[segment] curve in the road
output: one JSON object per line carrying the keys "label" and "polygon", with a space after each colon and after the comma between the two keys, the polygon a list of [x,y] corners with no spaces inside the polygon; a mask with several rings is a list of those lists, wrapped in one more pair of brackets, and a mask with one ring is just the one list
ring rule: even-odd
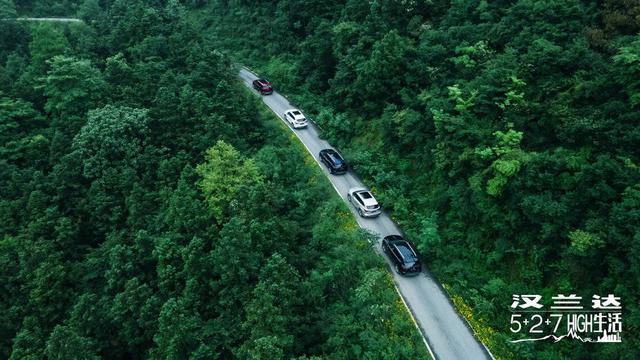
{"label": "curve in the road", "polygon": [[[398,291],[403,301],[409,310],[425,340],[427,347],[435,358],[444,360],[455,359],[465,360],[486,359],[493,358],[487,348],[478,341],[465,321],[459,316],[447,295],[441,287],[427,271],[416,277],[404,277],[391,270]],[[305,129],[292,130],[304,145],[325,173],[338,194],[345,202],[348,188],[365,186],[358,177],[351,171],[344,175],[333,176],[329,174],[325,167],[320,164],[318,157],[320,150],[332,147],[328,142],[320,138],[319,131],[315,125],[311,124]],[[349,203],[349,208],[362,228],[377,234],[380,238],[392,234],[401,234],[397,226],[385,212],[376,218],[365,219],[357,215]],[[262,96],[263,102],[281,119],[284,111],[294,107],[282,96],[274,91],[272,95]],[[238,74],[248,88],[252,89],[252,81],[258,78],[254,73],[244,67]],[[377,252],[382,255],[379,241],[374,247]],[[382,257],[391,265],[387,256]]]}

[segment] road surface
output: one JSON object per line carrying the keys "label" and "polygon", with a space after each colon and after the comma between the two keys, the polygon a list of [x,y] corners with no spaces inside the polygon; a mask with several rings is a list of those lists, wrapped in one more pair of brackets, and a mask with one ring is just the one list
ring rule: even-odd
{"label": "road surface", "polygon": [[[427,348],[438,359],[444,360],[455,359],[465,360],[490,359],[490,355],[484,346],[476,339],[464,320],[458,315],[448,297],[436,281],[425,272],[417,277],[404,277],[392,271],[395,283],[404,301],[408,306],[422,334],[426,339]],[[292,130],[298,137],[325,173],[340,196],[346,201],[346,195],[349,188],[366,186],[350,171],[344,175],[331,175],[319,161],[318,155],[320,150],[333,147],[324,140],[320,139],[318,128],[311,123],[306,129]],[[385,212],[377,218],[362,218],[357,215],[352,205],[348,204],[358,223],[361,227],[379,235],[381,237],[392,234],[401,234],[397,226]],[[262,96],[264,103],[277,115],[282,119],[284,111],[294,107],[282,96],[274,91],[272,95]],[[252,89],[252,81],[258,77],[248,70],[243,68],[239,74],[245,85]],[[376,251],[382,255],[379,241],[375,246]],[[392,269],[391,263],[387,257],[383,256]]]}
{"label": "road surface", "polygon": [[0,20],[5,21],[38,21],[57,22],[84,22],[80,19],[76,18],[55,18],[51,17],[53,18],[8,18],[0,19]]}

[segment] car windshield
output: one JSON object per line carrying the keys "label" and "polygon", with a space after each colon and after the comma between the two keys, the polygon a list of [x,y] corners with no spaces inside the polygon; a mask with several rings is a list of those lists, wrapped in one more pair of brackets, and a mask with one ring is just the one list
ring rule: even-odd
{"label": "car windshield", "polygon": [[301,115],[301,112],[297,111],[292,111],[292,114],[298,116],[296,115]]}

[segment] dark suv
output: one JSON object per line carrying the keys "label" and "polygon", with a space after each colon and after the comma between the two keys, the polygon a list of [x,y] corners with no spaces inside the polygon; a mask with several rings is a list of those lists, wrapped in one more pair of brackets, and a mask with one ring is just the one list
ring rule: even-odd
{"label": "dark suv", "polygon": [[254,89],[255,89],[263,95],[267,95],[273,93],[272,83],[264,79],[257,79],[252,82]]}
{"label": "dark suv", "polygon": [[320,160],[326,165],[328,169],[331,174],[344,174],[347,172],[348,168],[346,163],[339,153],[332,149],[322,149],[319,154]]}
{"label": "dark suv", "polygon": [[390,235],[385,237],[382,242],[382,249],[387,254],[394,264],[397,272],[403,275],[416,275],[420,274],[422,270],[422,266],[417,254],[412,244],[407,241],[400,235]]}

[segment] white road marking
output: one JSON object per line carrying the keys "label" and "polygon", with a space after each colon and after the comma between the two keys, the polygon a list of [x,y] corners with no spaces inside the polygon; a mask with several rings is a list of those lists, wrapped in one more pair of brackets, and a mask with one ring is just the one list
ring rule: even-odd
{"label": "white road marking", "polygon": [[4,19],[0,19],[2,21],[39,21],[58,22],[83,22],[83,20],[76,18],[2,18]]}

